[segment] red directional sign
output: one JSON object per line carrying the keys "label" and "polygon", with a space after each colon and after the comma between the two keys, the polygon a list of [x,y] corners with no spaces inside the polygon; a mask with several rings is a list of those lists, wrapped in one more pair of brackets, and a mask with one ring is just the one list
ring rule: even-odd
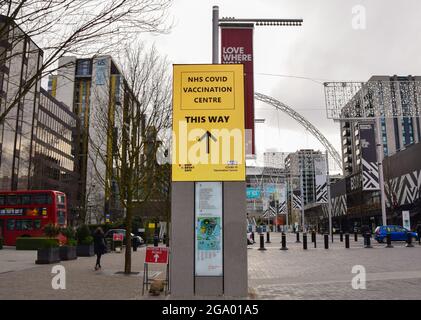
{"label": "red directional sign", "polygon": [[123,241],[123,234],[121,233],[114,233],[113,236],[113,241]]}
{"label": "red directional sign", "polygon": [[146,247],[145,263],[150,263],[167,264],[168,262],[168,248],[166,247]]}

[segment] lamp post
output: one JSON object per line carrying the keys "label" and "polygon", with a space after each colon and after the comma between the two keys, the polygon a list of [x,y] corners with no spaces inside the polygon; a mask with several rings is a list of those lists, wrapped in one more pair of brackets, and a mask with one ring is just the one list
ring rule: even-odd
{"label": "lamp post", "polygon": [[233,17],[223,17],[221,20],[219,17],[219,6],[213,6],[212,23],[212,64],[219,64],[219,22],[230,23],[250,23],[256,26],[301,26],[303,22],[303,19],[259,19],[254,18],[248,19],[237,19]]}
{"label": "lamp post", "polygon": [[327,199],[328,213],[329,231],[329,235],[332,240],[332,221],[331,202],[331,197],[330,182],[329,169],[328,156],[328,152],[326,149],[326,174],[327,182],[326,180],[327,186]]}

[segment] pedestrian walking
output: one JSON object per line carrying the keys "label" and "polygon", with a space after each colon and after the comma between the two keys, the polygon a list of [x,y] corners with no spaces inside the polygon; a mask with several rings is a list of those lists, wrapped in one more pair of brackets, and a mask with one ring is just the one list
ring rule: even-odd
{"label": "pedestrian walking", "polygon": [[420,243],[421,235],[421,222],[419,222],[417,226],[416,231],[418,236],[418,240]]}
{"label": "pedestrian walking", "polygon": [[95,268],[95,270],[101,269],[101,257],[106,251],[106,246],[105,242],[104,233],[101,227],[98,227],[95,232],[94,235],[94,253],[96,254],[97,258]]}

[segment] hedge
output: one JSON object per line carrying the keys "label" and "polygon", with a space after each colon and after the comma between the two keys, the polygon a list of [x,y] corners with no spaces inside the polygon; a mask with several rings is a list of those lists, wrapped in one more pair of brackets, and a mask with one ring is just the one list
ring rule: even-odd
{"label": "hedge", "polygon": [[16,250],[35,250],[43,248],[56,247],[60,246],[59,245],[59,241],[58,239],[54,239],[43,237],[18,237],[16,240]]}

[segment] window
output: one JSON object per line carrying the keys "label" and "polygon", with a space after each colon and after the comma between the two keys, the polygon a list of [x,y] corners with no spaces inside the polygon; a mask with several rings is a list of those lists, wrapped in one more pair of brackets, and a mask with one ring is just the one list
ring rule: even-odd
{"label": "window", "polygon": [[57,195],[57,206],[60,208],[64,208],[65,206],[65,195]]}
{"label": "window", "polygon": [[5,203],[5,196],[1,195],[0,198],[0,205],[4,205]]}
{"label": "window", "polygon": [[87,59],[89,60],[78,60],[76,70],[77,68],[76,73],[78,75],[90,75],[91,73],[91,60]]}
{"label": "window", "polygon": [[33,221],[31,220],[16,220],[16,225],[15,230],[18,231],[28,231],[33,230]]}
{"label": "window", "polygon": [[31,220],[22,220],[22,229],[20,230],[25,231],[33,230],[33,221]]}
{"label": "window", "polygon": [[33,195],[33,203],[36,204],[51,204],[51,196],[48,194],[35,194],[37,195]]}
{"label": "window", "polygon": [[12,231],[16,230],[15,229],[15,220],[13,219],[8,219],[7,222],[7,230]]}
{"label": "window", "polygon": [[57,220],[58,224],[63,225],[64,225],[66,221],[65,220],[65,212],[63,211],[58,211],[57,214]]}
{"label": "window", "polygon": [[27,205],[31,204],[31,196],[29,195],[22,195],[22,203],[23,205]]}
{"label": "window", "polygon": [[41,229],[41,220],[34,220],[34,229]]}
{"label": "window", "polygon": [[19,196],[15,195],[8,195],[7,198],[6,204],[9,205],[16,205],[20,204],[20,202],[21,198]]}

